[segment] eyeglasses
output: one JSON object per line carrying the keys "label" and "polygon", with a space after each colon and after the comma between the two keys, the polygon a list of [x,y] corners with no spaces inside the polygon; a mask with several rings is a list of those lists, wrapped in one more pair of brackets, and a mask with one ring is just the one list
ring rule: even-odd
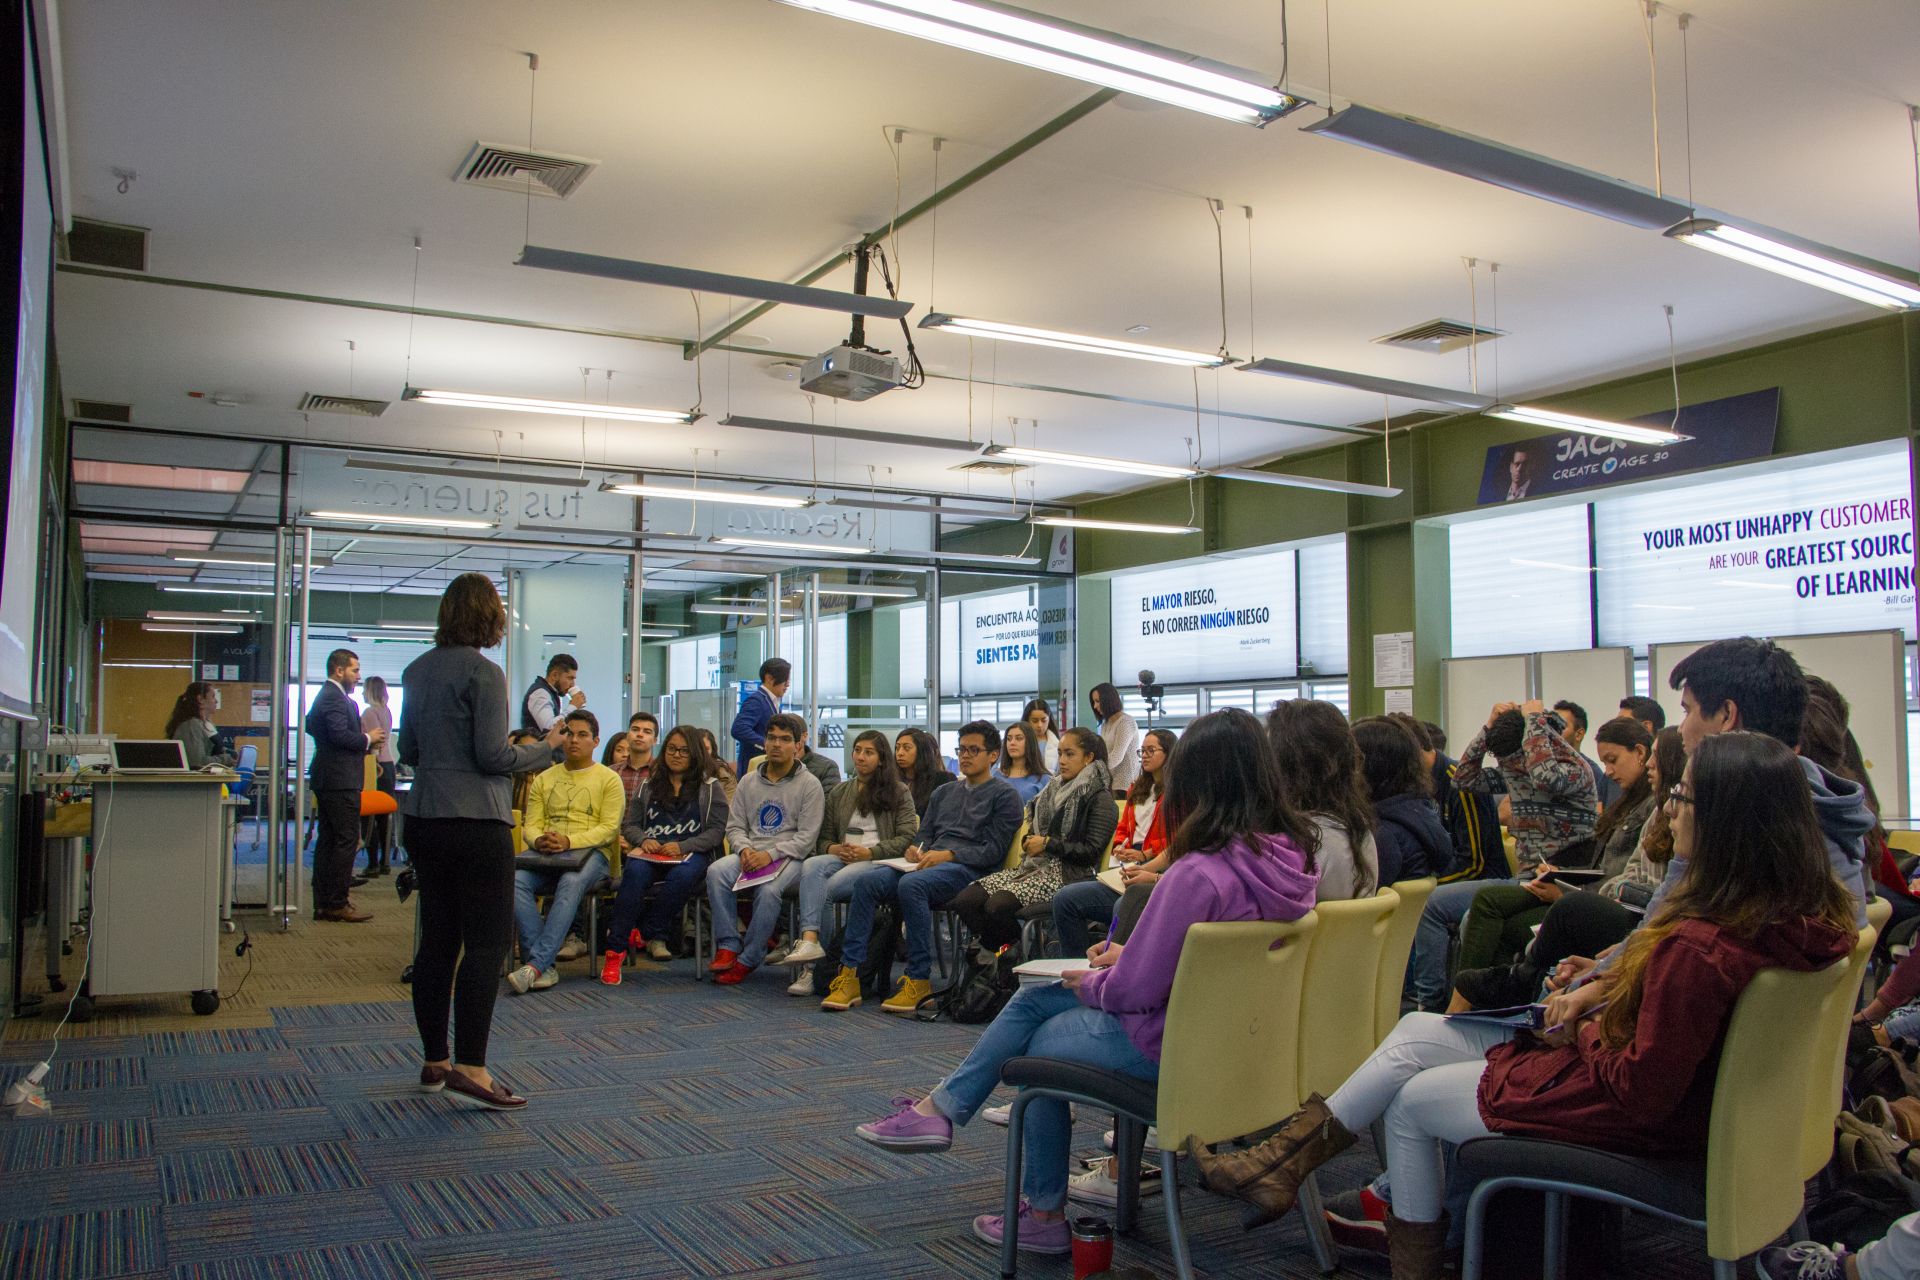
{"label": "eyeglasses", "polygon": [[1691,805],[1697,803],[1684,784],[1677,784],[1668,792],[1667,803],[1673,805]]}
{"label": "eyeglasses", "polygon": [[672,743],[663,748],[663,755],[680,755],[684,756],[690,754],[689,748],[683,744],[677,743]]}
{"label": "eyeglasses", "polygon": [[963,745],[956,747],[956,755],[961,756],[969,756],[985,754],[991,754],[990,748],[982,746]]}

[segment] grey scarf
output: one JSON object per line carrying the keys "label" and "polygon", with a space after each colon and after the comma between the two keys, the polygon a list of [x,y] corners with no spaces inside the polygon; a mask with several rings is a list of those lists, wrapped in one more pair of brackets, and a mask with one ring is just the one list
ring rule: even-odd
{"label": "grey scarf", "polygon": [[[1029,811],[1029,830],[1031,834],[1067,833],[1077,828],[1088,804],[1096,798],[1109,802],[1112,789],[1112,775],[1106,763],[1093,759],[1072,780],[1062,781],[1058,775],[1051,779],[1031,803]],[[1055,817],[1062,819],[1056,826]]]}

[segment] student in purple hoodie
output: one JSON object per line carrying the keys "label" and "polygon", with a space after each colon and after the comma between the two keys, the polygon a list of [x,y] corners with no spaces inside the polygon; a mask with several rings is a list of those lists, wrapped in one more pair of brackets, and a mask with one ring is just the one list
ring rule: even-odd
{"label": "student in purple hoodie", "polygon": [[[951,1145],[954,1124],[964,1125],[986,1104],[1008,1059],[1028,1055],[1067,1059],[1153,1081],[1157,1078],[1167,1006],[1187,928],[1194,923],[1299,919],[1315,906],[1317,828],[1289,805],[1270,742],[1257,719],[1233,708],[1201,717],[1181,736],[1169,763],[1162,805],[1168,818],[1170,864],[1125,947],[1101,942],[1089,951],[1090,970],[1069,971],[1059,985],[1022,988],[994,1021],[962,1064],[925,1098],[855,1132],[870,1143],[898,1151],[943,1151]],[[1072,1124],[1067,1103],[1043,1097],[1026,1110],[1023,1203],[1018,1234],[1020,1249],[1055,1255],[1072,1251],[1064,1214]],[[997,1246],[1004,1235],[1002,1214],[975,1217],[974,1235]]]}

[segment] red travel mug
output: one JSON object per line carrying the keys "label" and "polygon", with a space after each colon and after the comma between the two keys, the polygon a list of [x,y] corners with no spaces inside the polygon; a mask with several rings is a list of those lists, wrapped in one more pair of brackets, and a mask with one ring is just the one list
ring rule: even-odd
{"label": "red travel mug", "polygon": [[1111,1269],[1114,1248],[1113,1229],[1105,1219],[1091,1216],[1074,1218],[1071,1223],[1071,1238],[1073,1273],[1076,1280],[1083,1280]]}

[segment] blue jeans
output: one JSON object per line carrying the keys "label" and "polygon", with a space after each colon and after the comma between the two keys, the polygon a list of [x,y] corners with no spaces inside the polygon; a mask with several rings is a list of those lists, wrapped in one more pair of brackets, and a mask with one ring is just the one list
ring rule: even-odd
{"label": "blue jeans", "polygon": [[1424,1009],[1444,1008],[1449,991],[1448,959],[1450,934],[1457,933],[1475,898],[1482,890],[1494,885],[1526,883],[1525,879],[1478,879],[1441,885],[1429,896],[1418,925],[1409,962],[1405,987],[1406,995]]}
{"label": "blue jeans", "polygon": [[1890,1038],[1920,1042],[1920,1002],[1915,1002],[1901,1007],[1891,1012],[1883,1021],[1883,1027]]}
{"label": "blue jeans", "polygon": [[711,909],[716,950],[732,950],[738,954],[739,962],[749,968],[755,968],[764,961],[768,942],[782,912],[785,892],[800,877],[801,865],[796,859],[785,859],[781,871],[773,879],[753,888],[753,907],[744,946],[739,934],[737,898],[732,886],[742,873],[741,857],[734,853],[715,862],[707,870],[706,885]]}
{"label": "blue jeans", "polygon": [[[693,855],[677,865],[663,864],[632,857],[626,858],[606,942],[606,950],[625,953],[630,933],[637,925],[645,938],[664,939],[673,926],[673,920],[704,879],[709,862],[708,855]],[[645,903],[647,891],[658,885],[650,903]]]}
{"label": "blue jeans", "polygon": [[[515,870],[514,909],[524,962],[542,973],[551,968],[586,894],[608,878],[608,864],[603,853],[595,851],[577,872],[562,873]],[[544,919],[534,901],[538,895],[549,895],[548,909]]]}
{"label": "blue jeans", "polygon": [[881,901],[896,899],[905,929],[907,947],[905,977],[923,981],[931,977],[932,960],[933,908],[944,905],[983,873],[956,862],[947,862],[907,874],[890,868],[872,868],[874,874],[859,877],[853,890],[842,949],[842,966],[856,968],[865,961],[875,910]]}
{"label": "blue jeans", "polygon": [[[1086,1006],[1062,984],[1021,988],[993,1021],[960,1066],[934,1089],[931,1101],[953,1123],[964,1126],[993,1093],[1004,1064],[1014,1057],[1033,1056],[1063,1059],[1151,1081],[1158,1079],[1159,1064],[1139,1051],[1113,1015]],[[1054,1098],[1037,1098],[1025,1108],[1022,1189],[1032,1207],[1044,1211],[1058,1211],[1065,1203],[1072,1125],[1068,1102]]]}
{"label": "blue jeans", "polygon": [[878,868],[865,861],[845,863],[836,855],[822,854],[808,858],[803,865],[798,893],[798,928],[803,933],[809,930],[816,932],[824,945],[831,933],[826,927],[829,916],[827,908],[830,903],[850,901],[858,881],[871,873],[884,873],[888,868]]}
{"label": "blue jeans", "polygon": [[1063,886],[1052,899],[1052,911],[1058,954],[1066,959],[1085,954],[1090,927],[1097,927],[1104,932],[1111,928],[1114,910],[1122,898],[1097,880],[1087,880]]}

